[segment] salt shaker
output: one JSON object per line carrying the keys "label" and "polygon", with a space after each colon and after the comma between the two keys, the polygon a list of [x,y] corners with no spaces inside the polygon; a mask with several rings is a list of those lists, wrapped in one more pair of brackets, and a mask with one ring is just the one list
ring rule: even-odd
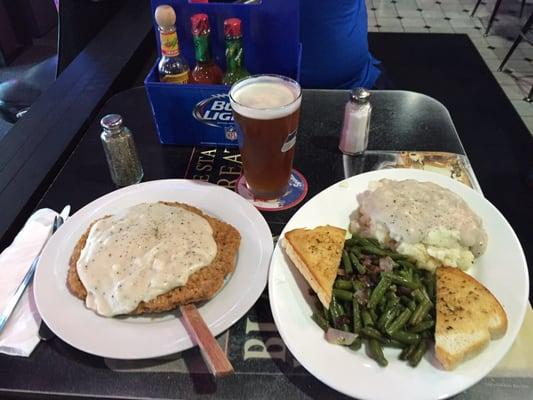
{"label": "salt shaker", "polygon": [[353,155],[361,153],[366,150],[368,143],[369,126],[372,108],[369,100],[371,93],[367,90],[363,88],[356,88],[351,91],[350,98],[345,107],[344,121],[339,144],[339,148],[343,154]]}
{"label": "salt shaker", "polygon": [[131,132],[127,127],[123,126],[123,120],[121,116],[117,114],[110,114],[103,117],[100,123],[104,130],[101,134],[101,138],[110,172],[113,181],[118,187],[126,186],[140,182],[143,176],[143,171]]}

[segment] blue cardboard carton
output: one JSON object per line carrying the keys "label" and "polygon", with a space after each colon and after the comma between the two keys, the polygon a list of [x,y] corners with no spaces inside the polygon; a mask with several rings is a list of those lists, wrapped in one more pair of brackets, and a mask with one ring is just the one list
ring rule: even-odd
{"label": "blue cardboard carton", "polygon": [[[244,61],[248,70],[252,75],[266,73],[283,75],[298,80],[301,55],[301,46],[299,42],[299,0],[263,0],[260,4],[202,3],[191,3],[187,0],[152,0],[152,15],[160,4],[172,5],[176,13],[176,28],[181,51],[192,69],[195,65],[194,50],[190,28],[190,17],[198,12],[208,14],[211,30],[210,36],[212,55],[219,66],[225,71],[225,41],[223,29],[224,20],[230,18],[239,18],[242,22]],[[237,146],[238,143],[228,96],[229,87],[224,85],[176,84],[159,82],[157,66],[158,59],[145,80],[145,86],[152,109],[160,141],[164,144]],[[154,26],[157,32],[157,25],[154,19]],[[157,36],[159,50],[159,35]]]}

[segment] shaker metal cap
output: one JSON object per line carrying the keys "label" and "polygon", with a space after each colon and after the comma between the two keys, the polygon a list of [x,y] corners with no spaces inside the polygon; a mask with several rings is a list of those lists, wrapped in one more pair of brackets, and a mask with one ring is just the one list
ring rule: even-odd
{"label": "shaker metal cap", "polygon": [[123,122],[122,116],[117,114],[108,114],[101,119],[100,123],[102,127],[106,130],[116,130],[122,128]]}
{"label": "shaker metal cap", "polygon": [[350,94],[350,100],[354,102],[363,103],[367,103],[371,95],[371,92],[361,87],[359,87],[352,90]]}

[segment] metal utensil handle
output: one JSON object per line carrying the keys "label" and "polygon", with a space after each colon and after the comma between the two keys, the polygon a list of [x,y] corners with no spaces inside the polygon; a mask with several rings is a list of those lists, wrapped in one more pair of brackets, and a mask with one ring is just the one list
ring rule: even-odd
{"label": "metal utensil handle", "polygon": [[[39,326],[38,335],[41,340],[46,341],[53,339],[55,337],[55,333],[47,326],[42,318]],[[66,205],[63,209],[55,222],[53,229],[53,234],[62,225],[64,221],[68,216],[70,212],[70,205]]]}
{"label": "metal utensil handle", "polygon": [[3,330],[8,320],[23,294],[28,285],[31,281],[33,277],[35,270],[37,264],[39,259],[39,255],[34,260],[31,265],[17,289],[8,302],[4,310],[0,316],[0,333]]}
{"label": "metal utensil handle", "polygon": [[[31,282],[37,265],[41,254],[48,239],[48,237],[41,247],[37,255],[34,259],[30,267],[26,273],[22,281],[15,292],[9,300],[0,317],[0,332],[2,332],[8,321],[12,313],[30,282]],[[55,217],[52,230],[53,233],[57,229],[58,221],[58,217]]]}

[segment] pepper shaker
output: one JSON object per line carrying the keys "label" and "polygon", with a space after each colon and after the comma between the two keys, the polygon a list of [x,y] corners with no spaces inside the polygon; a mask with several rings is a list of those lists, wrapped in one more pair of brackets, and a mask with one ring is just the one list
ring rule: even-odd
{"label": "pepper shaker", "polygon": [[143,176],[143,171],[131,132],[127,127],[123,126],[123,120],[121,116],[117,114],[110,114],[103,117],[100,122],[103,129],[101,134],[101,138],[110,172],[113,181],[118,187],[126,186],[140,182]]}
{"label": "pepper shaker", "polygon": [[350,98],[345,107],[344,121],[339,144],[339,148],[343,154],[353,155],[361,153],[367,149],[369,128],[372,107],[369,100],[371,95],[369,91],[363,88],[356,88],[351,91]]}

